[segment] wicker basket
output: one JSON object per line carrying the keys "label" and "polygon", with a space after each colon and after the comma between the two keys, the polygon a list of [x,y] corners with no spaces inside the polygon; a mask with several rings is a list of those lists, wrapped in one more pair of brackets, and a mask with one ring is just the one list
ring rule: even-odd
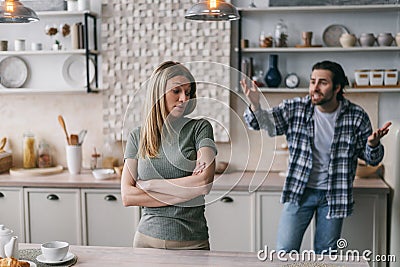
{"label": "wicker basket", "polygon": [[7,172],[12,166],[12,154],[8,152],[5,151],[4,148],[5,145],[7,140],[6,138],[2,138],[2,139],[0,142],[0,173]]}

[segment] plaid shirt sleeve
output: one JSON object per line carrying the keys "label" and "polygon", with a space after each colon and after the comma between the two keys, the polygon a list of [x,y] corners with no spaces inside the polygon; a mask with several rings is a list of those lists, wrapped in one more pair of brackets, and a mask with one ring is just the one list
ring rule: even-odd
{"label": "plaid shirt sleeve", "polygon": [[248,107],[245,111],[243,116],[245,121],[245,122],[249,128],[249,129],[256,130],[260,130],[260,129],[264,130],[268,132],[269,136],[275,136],[276,134],[275,123],[273,114],[271,109],[267,110],[264,110],[260,108],[254,112],[252,111],[250,107]]}

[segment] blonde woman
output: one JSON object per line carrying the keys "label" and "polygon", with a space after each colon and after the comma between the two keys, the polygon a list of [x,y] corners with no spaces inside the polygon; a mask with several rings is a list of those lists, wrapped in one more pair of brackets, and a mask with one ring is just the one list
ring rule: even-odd
{"label": "blonde woman", "polygon": [[122,175],[121,188],[123,202],[125,206],[142,206],[142,216],[133,243],[133,247],[144,247],[168,249],[209,249],[207,222],[204,216],[204,195],[210,191],[214,177],[215,165],[214,159],[217,152],[213,137],[213,131],[209,121],[202,119],[191,119],[184,116],[194,111],[196,103],[196,84],[194,78],[187,68],[176,62],[168,61],[161,64],[152,74],[148,82],[142,126],[132,131],[129,136],[124,157],[125,161]]}

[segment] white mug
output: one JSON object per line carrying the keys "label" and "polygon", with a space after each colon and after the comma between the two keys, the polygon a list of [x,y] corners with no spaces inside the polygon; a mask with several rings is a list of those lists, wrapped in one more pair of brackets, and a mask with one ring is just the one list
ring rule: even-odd
{"label": "white mug", "polygon": [[67,145],[66,148],[66,154],[67,166],[70,174],[78,174],[81,172],[82,160],[82,149],[81,145]]}
{"label": "white mug", "polygon": [[88,0],[78,0],[78,9],[79,11],[90,10],[90,1]]}
{"label": "white mug", "polygon": [[31,50],[34,51],[38,51],[43,49],[42,43],[31,43]]}
{"label": "white mug", "polygon": [[24,51],[25,49],[25,40],[23,39],[16,39],[14,42],[14,47],[15,51]]}

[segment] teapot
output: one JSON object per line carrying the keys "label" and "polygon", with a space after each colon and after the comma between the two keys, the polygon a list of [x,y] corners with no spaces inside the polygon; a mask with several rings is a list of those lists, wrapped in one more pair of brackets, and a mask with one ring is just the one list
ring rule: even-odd
{"label": "teapot", "polygon": [[0,225],[0,257],[4,258],[9,257],[19,258],[18,257],[18,238],[17,236],[13,236],[13,231],[9,229],[5,228],[5,226],[4,225]]}

